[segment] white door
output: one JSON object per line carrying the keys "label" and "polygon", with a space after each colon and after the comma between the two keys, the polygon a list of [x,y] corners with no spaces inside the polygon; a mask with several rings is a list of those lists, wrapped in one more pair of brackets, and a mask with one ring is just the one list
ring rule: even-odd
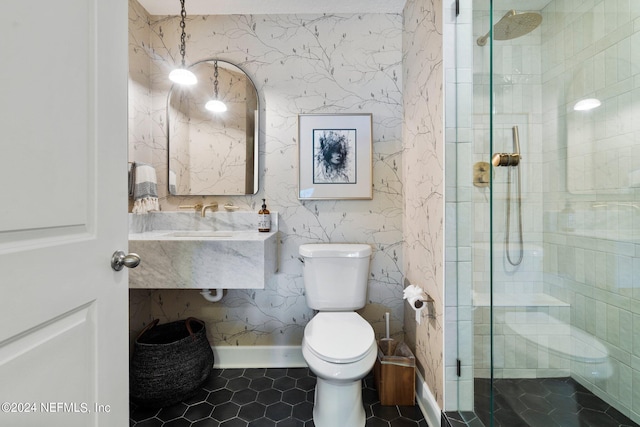
{"label": "white door", "polygon": [[128,342],[127,271],[114,272],[109,265],[114,250],[127,250],[127,185],[126,181],[127,99],[127,2],[123,0],[32,0],[4,2],[0,22],[0,219],[0,426],[93,426],[118,427],[128,425]]}

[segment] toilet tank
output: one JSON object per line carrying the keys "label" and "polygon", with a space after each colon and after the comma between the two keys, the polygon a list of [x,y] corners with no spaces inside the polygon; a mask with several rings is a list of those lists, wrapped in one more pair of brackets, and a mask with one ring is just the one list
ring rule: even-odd
{"label": "toilet tank", "polygon": [[300,246],[299,253],[304,263],[303,270],[303,275],[307,304],[311,309],[323,311],[352,311],[364,307],[366,303],[370,258],[372,251],[371,246],[364,244],[305,244]]}

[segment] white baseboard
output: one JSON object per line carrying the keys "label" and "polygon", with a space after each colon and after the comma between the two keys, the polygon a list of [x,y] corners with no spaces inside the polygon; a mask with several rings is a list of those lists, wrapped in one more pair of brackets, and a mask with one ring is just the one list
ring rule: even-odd
{"label": "white baseboard", "polygon": [[429,426],[441,426],[441,410],[435,398],[418,370],[416,368],[416,400]]}
{"label": "white baseboard", "polygon": [[214,360],[214,368],[226,369],[229,368],[285,368],[308,367],[302,355],[301,346],[213,346]]}

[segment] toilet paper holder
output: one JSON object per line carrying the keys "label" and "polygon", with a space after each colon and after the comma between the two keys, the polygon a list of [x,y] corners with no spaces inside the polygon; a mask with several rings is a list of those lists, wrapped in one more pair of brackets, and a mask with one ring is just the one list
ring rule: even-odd
{"label": "toilet paper holder", "polygon": [[404,280],[405,291],[404,289],[404,297],[415,310],[421,310],[424,308],[424,304],[427,303],[428,305],[428,317],[435,318],[435,314],[432,313],[432,311],[434,300],[432,297],[421,288],[412,285],[406,277]]}

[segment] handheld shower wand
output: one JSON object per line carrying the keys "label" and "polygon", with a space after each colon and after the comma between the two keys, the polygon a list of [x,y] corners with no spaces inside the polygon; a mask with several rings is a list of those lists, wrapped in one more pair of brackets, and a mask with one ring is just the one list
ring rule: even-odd
{"label": "handheld shower wand", "polygon": [[492,164],[496,167],[500,167],[505,166],[517,168],[517,194],[518,220],[519,248],[518,258],[514,261],[511,257],[510,248],[510,234],[511,212],[511,168],[509,170],[507,184],[506,226],[505,235],[505,249],[508,262],[513,266],[517,266],[522,262],[523,256],[523,242],[522,219],[521,196],[521,176],[519,164],[521,159],[518,126],[512,126],[513,149],[514,153],[495,153],[492,157]]}

